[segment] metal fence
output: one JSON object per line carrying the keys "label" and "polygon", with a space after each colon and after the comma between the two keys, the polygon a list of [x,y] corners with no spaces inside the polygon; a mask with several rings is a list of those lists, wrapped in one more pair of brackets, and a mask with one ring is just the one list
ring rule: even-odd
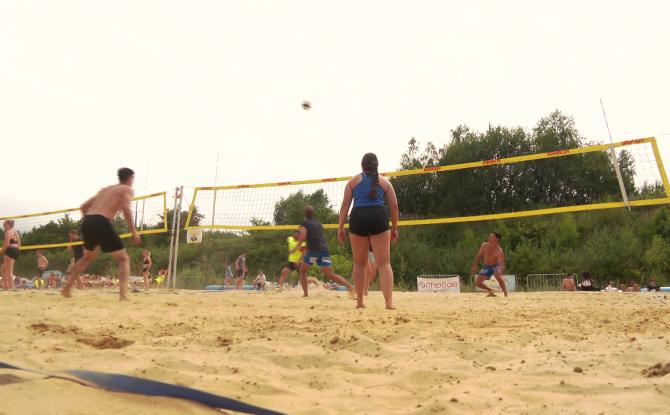
{"label": "metal fence", "polygon": [[179,289],[204,290],[206,286],[206,276],[180,276],[176,280],[176,288]]}
{"label": "metal fence", "polygon": [[[568,275],[564,272],[559,274],[529,274],[526,276],[525,287],[525,291],[560,291],[563,279]],[[579,276],[575,276],[575,285],[579,284],[581,279]]]}

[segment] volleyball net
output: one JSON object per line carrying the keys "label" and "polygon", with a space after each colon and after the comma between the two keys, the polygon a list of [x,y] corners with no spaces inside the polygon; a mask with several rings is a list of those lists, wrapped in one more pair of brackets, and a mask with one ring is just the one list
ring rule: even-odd
{"label": "volleyball net", "polygon": [[[383,173],[393,184],[400,201],[400,226],[410,226],[494,220],[606,209],[657,205],[670,203],[670,188],[655,138],[650,137],[601,145],[597,145],[484,160]],[[321,179],[195,188],[186,220],[185,229],[213,229],[239,231],[295,229],[301,223],[304,204],[309,204],[317,208],[317,218],[328,228],[337,228],[337,214],[349,176]],[[621,180],[616,176],[615,163],[620,166]]]}
{"label": "volleyball net", "polygon": [[[79,230],[82,217],[79,207],[61,210],[4,217],[0,217],[0,222],[4,220],[14,220],[16,230],[20,233],[22,241],[21,250],[57,248],[81,244],[81,242],[68,242],[68,231],[72,229]],[[132,207],[136,230],[141,235],[164,233],[168,232],[167,219],[167,206],[166,191],[133,198]],[[131,236],[126,222],[119,213],[111,223],[123,239]]]}

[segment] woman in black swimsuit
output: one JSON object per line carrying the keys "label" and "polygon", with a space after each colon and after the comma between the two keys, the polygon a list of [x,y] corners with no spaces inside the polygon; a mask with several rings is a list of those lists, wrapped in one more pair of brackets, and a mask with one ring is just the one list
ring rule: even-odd
{"label": "woman in black swimsuit", "polygon": [[14,285],[13,268],[15,260],[20,256],[20,236],[14,229],[14,220],[6,220],[3,222],[4,238],[2,248],[3,255],[2,272],[3,282],[1,287],[5,290],[14,289]]}
{"label": "woman in black swimsuit", "polygon": [[142,275],[144,279],[144,287],[145,291],[148,291],[150,286],[150,282],[149,278],[150,274],[150,270],[152,266],[152,261],[150,256],[150,252],[147,250],[143,250],[142,257],[143,261],[142,268]]}

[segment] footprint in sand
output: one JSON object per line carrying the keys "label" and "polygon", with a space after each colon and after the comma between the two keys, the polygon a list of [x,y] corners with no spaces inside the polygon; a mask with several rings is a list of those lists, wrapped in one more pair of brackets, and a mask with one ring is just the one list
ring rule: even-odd
{"label": "footprint in sand", "polygon": [[38,333],[42,333],[49,332],[63,334],[80,334],[81,330],[74,326],[65,327],[57,324],[49,324],[40,322],[35,324],[30,325],[31,329]]}
{"label": "footprint in sand", "polygon": [[128,346],[134,343],[132,341],[118,338],[113,336],[106,335],[102,336],[87,338],[80,338],[75,341],[86,344],[97,349],[120,349]]}
{"label": "footprint in sand", "polygon": [[642,373],[645,377],[661,377],[666,375],[670,373],[670,363],[666,363],[664,366],[661,362],[643,370]]}

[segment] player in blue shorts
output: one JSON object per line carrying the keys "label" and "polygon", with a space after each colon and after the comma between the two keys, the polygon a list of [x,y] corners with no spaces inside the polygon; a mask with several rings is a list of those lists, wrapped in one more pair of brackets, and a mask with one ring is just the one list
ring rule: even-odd
{"label": "player in blue shorts", "polygon": [[[496,278],[505,296],[508,296],[505,282],[502,275],[505,271],[505,256],[499,244],[501,237],[499,233],[493,232],[488,236],[488,241],[482,244],[474,260],[471,270],[472,274],[476,274],[475,286],[488,291],[487,296],[496,296],[492,289],[483,283],[485,279],[490,279],[492,276]],[[484,262],[483,268],[479,269],[481,257],[483,256]]]}
{"label": "player in blue shorts", "polygon": [[332,268],[332,262],[326,241],[323,235],[323,227],[321,223],[315,219],[315,209],[311,206],[307,205],[304,209],[305,220],[300,227],[296,247],[290,252],[293,253],[298,250],[304,240],[307,244],[307,251],[303,258],[303,262],[300,268],[300,282],[304,293],[304,297],[308,297],[308,283],[306,274],[309,267],[315,264],[321,268],[327,278],[336,283],[342,286],[346,286],[349,291],[353,293],[354,287],[343,278],[334,272]]}

